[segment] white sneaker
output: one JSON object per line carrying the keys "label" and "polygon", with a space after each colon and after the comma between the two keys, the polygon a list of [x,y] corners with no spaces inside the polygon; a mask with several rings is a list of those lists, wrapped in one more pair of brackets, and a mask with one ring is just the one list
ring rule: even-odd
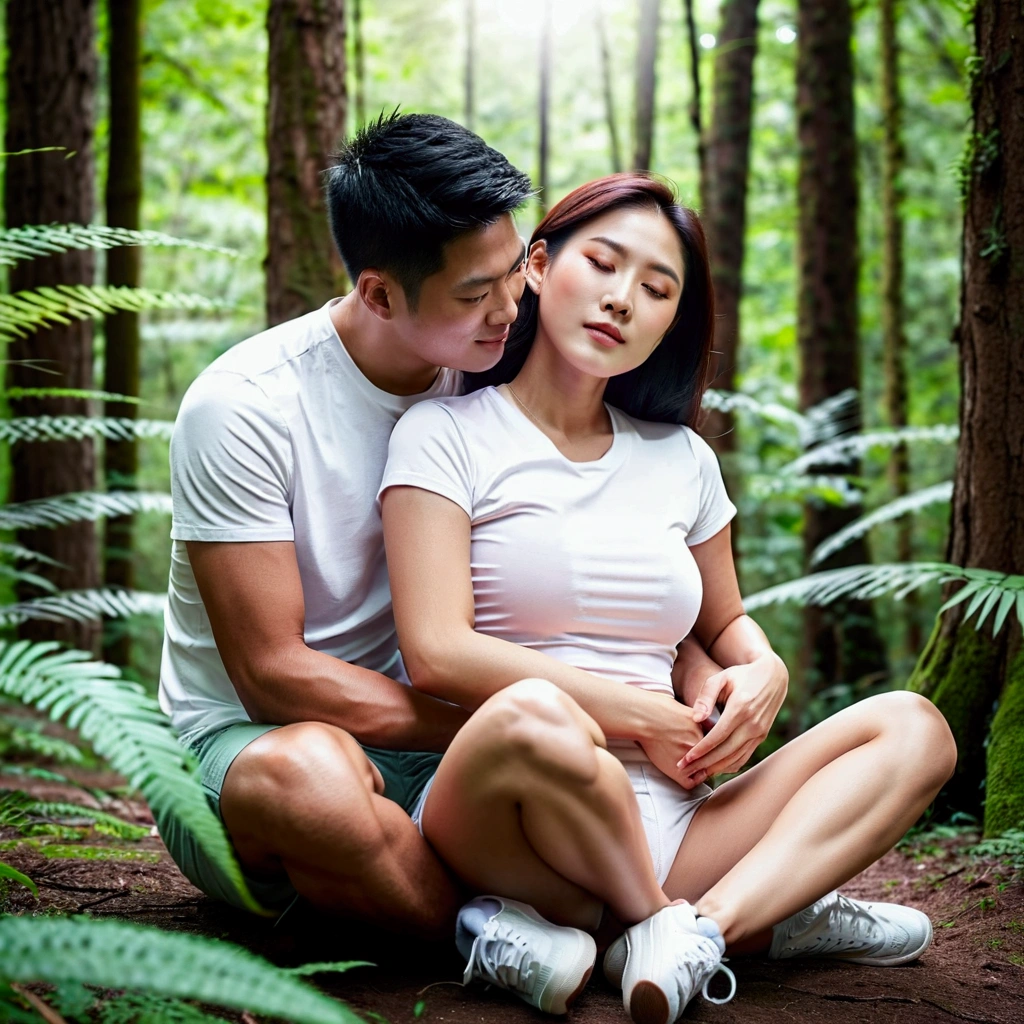
{"label": "white sneaker", "polygon": [[[609,982],[622,988],[624,1007],[635,1024],[669,1024],[679,1019],[692,998],[701,990],[705,999],[718,1004],[730,1002],[736,992],[736,981],[732,971],[721,964],[725,945],[717,925],[710,918],[697,918],[690,904],[680,903],[669,906],[629,929],[607,949],[603,963],[604,973]],[[719,970],[730,979],[731,988],[727,996],[719,999],[708,994],[708,983]]]}
{"label": "white sneaker", "polygon": [[894,966],[917,959],[930,945],[933,933],[930,919],[920,911],[896,904],[863,902],[843,896],[834,891],[775,927],[768,957],[775,959],[810,956],[840,959],[857,964],[877,966]]}
{"label": "white sneaker", "polygon": [[579,929],[554,925],[542,917],[529,905],[509,899],[487,897],[500,905],[500,909],[490,917],[472,943],[463,980],[465,985],[475,980],[494,985],[514,993],[531,1005],[549,1013],[564,1015],[589,980],[596,958],[596,945],[592,936]]}

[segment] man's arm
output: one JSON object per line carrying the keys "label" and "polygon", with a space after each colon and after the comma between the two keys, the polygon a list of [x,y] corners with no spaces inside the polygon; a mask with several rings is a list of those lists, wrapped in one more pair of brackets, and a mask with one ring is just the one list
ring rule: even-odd
{"label": "man's arm", "polygon": [[443,751],[468,716],[462,709],[430,697],[385,676],[311,649],[304,643],[304,597],[292,541],[234,543],[186,542],[188,555],[221,658],[245,710],[254,721],[284,725],[304,721],[318,721],[336,725],[368,745],[394,749]]}

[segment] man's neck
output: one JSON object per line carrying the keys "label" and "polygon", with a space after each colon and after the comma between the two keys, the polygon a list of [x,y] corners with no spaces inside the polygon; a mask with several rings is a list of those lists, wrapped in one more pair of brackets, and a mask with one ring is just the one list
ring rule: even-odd
{"label": "man's neck", "polygon": [[347,352],[361,373],[376,387],[393,395],[404,396],[422,393],[431,387],[440,369],[425,362],[407,349],[402,340],[389,326],[388,322],[372,315],[354,291],[329,308],[332,323]]}

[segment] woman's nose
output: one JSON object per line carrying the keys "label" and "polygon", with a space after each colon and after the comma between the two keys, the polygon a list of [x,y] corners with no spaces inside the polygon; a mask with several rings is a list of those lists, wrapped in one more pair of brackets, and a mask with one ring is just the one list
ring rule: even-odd
{"label": "woman's nose", "polygon": [[629,316],[631,310],[629,302],[624,299],[608,296],[610,297],[606,297],[602,305],[602,310],[625,318]]}

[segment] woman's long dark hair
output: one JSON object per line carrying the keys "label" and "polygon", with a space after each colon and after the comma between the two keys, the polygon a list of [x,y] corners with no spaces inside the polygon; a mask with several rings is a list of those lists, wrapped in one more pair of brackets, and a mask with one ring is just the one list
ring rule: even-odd
{"label": "woman's long dark hair", "polygon": [[[679,204],[671,186],[642,173],[621,173],[581,185],[555,205],[534,231],[530,245],[543,238],[552,261],[571,236],[587,222],[612,210],[633,207],[657,208],[667,217],[679,236],[684,258],[684,285],[672,327],[648,359],[634,370],[609,378],[604,400],[637,419],[697,426],[712,350],[714,315],[714,298],[707,247],[702,226],[695,212]],[[465,375],[467,392],[512,381],[520,371],[532,346],[538,326],[539,297],[527,286],[501,360],[489,371]]]}

